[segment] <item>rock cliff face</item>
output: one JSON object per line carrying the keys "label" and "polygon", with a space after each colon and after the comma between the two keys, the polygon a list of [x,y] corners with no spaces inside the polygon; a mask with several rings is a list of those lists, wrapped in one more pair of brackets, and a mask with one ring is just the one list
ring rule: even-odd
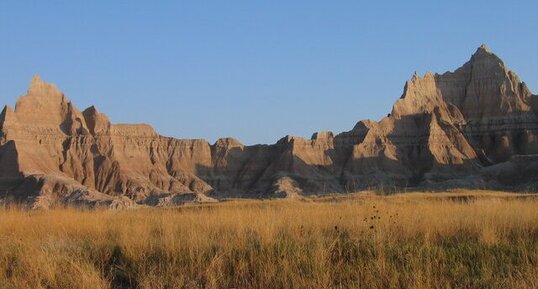
{"label": "rock cliff face", "polygon": [[112,124],[106,116],[93,107],[80,111],[53,85],[34,77],[26,95],[19,98],[14,110],[6,106],[0,115],[0,197],[5,201],[20,201],[39,208],[68,203],[95,206],[128,207],[136,202],[154,205],[174,205],[189,201],[208,201],[228,197],[287,197],[334,192],[349,192],[376,186],[392,187],[423,186],[443,187],[452,186],[514,186],[518,184],[531,184],[536,180],[530,170],[536,166],[534,154],[538,154],[538,139],[537,98],[502,61],[485,46],[481,46],[466,64],[455,71],[442,74],[415,75],[407,82],[402,96],[394,105],[391,114],[379,121],[361,121],[350,131],[335,135],[328,131],[316,133],[310,139],[287,136],[272,145],[245,146],[235,139],[220,139],[214,145],[202,140],[182,140],[161,136],[148,125]]}

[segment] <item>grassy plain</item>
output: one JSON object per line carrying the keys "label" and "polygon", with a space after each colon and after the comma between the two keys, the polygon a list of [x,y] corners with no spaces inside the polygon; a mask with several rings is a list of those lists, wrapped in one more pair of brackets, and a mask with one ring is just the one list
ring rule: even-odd
{"label": "grassy plain", "polygon": [[385,196],[363,193],[306,200],[234,201],[167,209],[145,208],[120,211],[63,209],[44,211],[29,211],[9,208],[0,210],[0,288],[332,288],[538,288],[538,197],[534,195],[520,195],[505,193],[460,191],[447,193],[410,193]]}

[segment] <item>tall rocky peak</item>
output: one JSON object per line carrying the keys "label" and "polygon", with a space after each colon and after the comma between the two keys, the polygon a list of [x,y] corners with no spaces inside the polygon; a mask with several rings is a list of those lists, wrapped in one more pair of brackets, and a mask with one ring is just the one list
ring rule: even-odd
{"label": "tall rocky peak", "polygon": [[33,77],[26,95],[20,97],[17,101],[15,111],[19,125],[26,126],[30,126],[43,131],[58,131],[67,135],[82,134],[87,132],[87,127],[84,119],[81,113],[63,93],[54,85],[43,81],[38,75]]}
{"label": "tall rocky peak", "polygon": [[519,114],[527,112],[531,109],[529,103],[531,94],[529,90],[514,72],[508,69],[504,62],[486,46],[482,45],[473,55],[470,60],[461,67],[452,73],[446,73],[442,75],[437,75],[436,79],[438,87],[445,101],[456,105],[467,119],[476,122],[487,122],[493,119],[503,118],[510,114]]}
{"label": "tall rocky peak", "polygon": [[484,44],[479,47],[471,57],[469,61],[462,66],[464,71],[467,65],[475,74],[482,76],[486,75],[490,76],[501,75],[505,74],[508,70],[502,59],[492,52],[492,50],[486,45]]}
{"label": "tall rocky peak", "polygon": [[392,115],[397,117],[421,113],[430,112],[436,107],[446,108],[458,114],[462,114],[466,119],[474,122],[487,121],[497,118],[502,118],[511,113],[525,113],[531,110],[532,95],[527,87],[514,72],[510,71],[501,59],[496,55],[484,44],[477,49],[468,62],[453,72],[449,72],[442,74],[435,74],[427,73],[421,78],[416,72],[405,86],[403,95],[393,108]]}
{"label": "tall rocky peak", "polygon": [[444,104],[443,103],[436,84],[435,76],[430,73],[426,73],[422,78],[415,72],[413,76],[405,85],[403,94],[399,100],[395,104],[391,113],[391,115],[398,118],[400,117],[422,113],[430,113],[437,107]]}
{"label": "tall rocky peak", "polygon": [[494,57],[495,58],[502,63],[502,60],[495,55],[492,51],[487,44],[484,43],[479,47],[477,49],[474,54],[473,54],[471,59],[482,56],[490,57]]}
{"label": "tall rocky peak", "polygon": [[43,81],[39,75],[34,75],[31,80],[30,86],[29,86],[27,94],[29,96],[35,96],[43,98],[59,97],[63,97],[63,93],[53,84]]}
{"label": "tall rocky peak", "polygon": [[53,84],[47,83],[42,80],[40,76],[36,75],[32,78],[26,95],[21,97],[17,101],[15,111],[19,113],[26,113],[31,114],[37,112],[52,110],[52,112],[56,111],[68,101],[60,90]]}

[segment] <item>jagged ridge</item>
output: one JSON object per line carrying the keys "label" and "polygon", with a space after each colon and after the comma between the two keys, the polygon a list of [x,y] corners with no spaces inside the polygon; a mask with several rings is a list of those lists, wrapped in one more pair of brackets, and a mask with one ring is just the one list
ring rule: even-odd
{"label": "jagged ridge", "polygon": [[423,78],[416,74],[406,83],[403,95],[395,104],[390,114],[378,122],[361,120],[351,131],[335,135],[330,132],[315,133],[310,140],[287,136],[272,145],[245,146],[235,139],[221,139],[212,145],[203,140],[182,140],[161,136],[148,125],[113,124],[93,106],[81,112],[53,85],[34,76],[27,94],[19,99],[14,110],[6,106],[0,116],[0,190],[5,191],[3,199],[27,202],[35,206],[44,207],[67,202],[120,207],[131,205],[134,201],[156,205],[178,204],[187,201],[205,201],[232,196],[251,197],[293,197],[301,195],[354,191],[374,186],[514,186],[513,180],[533,182],[533,175],[519,173],[535,166],[533,155],[538,152],[537,135],[536,97],[502,61],[483,44],[462,68],[441,75],[427,73]]}

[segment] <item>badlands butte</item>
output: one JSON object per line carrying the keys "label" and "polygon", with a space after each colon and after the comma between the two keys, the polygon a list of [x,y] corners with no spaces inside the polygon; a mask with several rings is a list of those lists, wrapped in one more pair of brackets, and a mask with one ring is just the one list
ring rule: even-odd
{"label": "badlands butte", "polygon": [[352,192],[376,187],[402,189],[408,187],[443,190],[449,188],[487,188],[509,190],[533,190],[538,182],[538,97],[483,44],[467,63],[451,73],[415,75],[406,83],[402,96],[397,100],[389,114],[378,122],[368,120],[360,121],[349,131],[338,134],[324,131],[316,133],[309,139],[287,136],[270,145],[245,146],[233,138],[218,139],[213,145],[204,140],[183,140],[159,135],[151,126],[144,124],[112,124],[107,117],[93,106],[81,111],[55,86],[34,77],[26,95],[19,98],[14,109],[6,105],[0,116],[0,199],[6,203],[21,203],[34,208],[44,208],[60,205],[101,206],[119,208],[142,204],[158,206],[176,205],[188,202],[206,202],[233,197],[259,198],[290,197]]}

